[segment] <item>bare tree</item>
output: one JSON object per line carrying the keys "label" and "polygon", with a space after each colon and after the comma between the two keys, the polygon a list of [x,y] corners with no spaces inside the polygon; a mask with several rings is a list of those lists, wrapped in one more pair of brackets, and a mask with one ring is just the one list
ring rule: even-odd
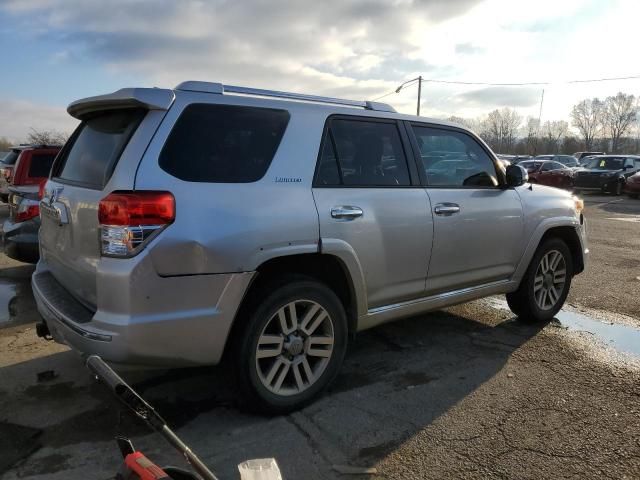
{"label": "bare tree", "polygon": [[546,147],[549,153],[556,153],[560,151],[564,138],[568,131],[568,122],[561,120],[559,121],[546,121],[543,126],[543,133],[546,143]]}
{"label": "bare tree", "polygon": [[616,154],[621,146],[621,138],[628,132],[636,118],[637,112],[637,107],[635,103],[635,96],[631,94],[625,94],[620,92],[615,96],[608,97],[605,101],[604,114],[604,125],[608,135],[611,139],[611,151]]}
{"label": "bare tree", "polygon": [[604,108],[603,102],[596,98],[583,100],[574,106],[571,112],[572,125],[578,129],[584,141],[584,146],[587,151],[594,149],[594,141],[602,131]]}
{"label": "bare tree", "polygon": [[64,133],[54,130],[38,130],[34,128],[31,128],[27,136],[27,143],[32,144],[55,145],[62,145],[67,141],[68,135]]}
{"label": "bare tree", "polygon": [[9,141],[6,137],[0,137],[0,152],[4,152],[9,150],[9,149],[13,144],[13,143]]}
{"label": "bare tree", "polygon": [[486,118],[479,123],[479,128],[480,134],[495,151],[500,152],[507,152],[513,148],[517,139],[517,134],[522,118],[515,110],[508,108],[504,108],[500,110],[497,109],[489,113]]}

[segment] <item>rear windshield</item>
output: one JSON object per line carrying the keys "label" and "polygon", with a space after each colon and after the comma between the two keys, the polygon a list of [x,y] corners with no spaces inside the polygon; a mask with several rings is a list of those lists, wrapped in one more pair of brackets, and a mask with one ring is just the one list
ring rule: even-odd
{"label": "rear windshield", "polygon": [[107,183],[122,152],[143,117],[145,111],[137,109],[106,111],[82,122],[63,150],[55,167],[54,176],[70,183],[74,183],[93,188],[101,188]]}
{"label": "rear windshield", "polygon": [[16,161],[18,158],[21,152],[19,151],[11,151],[2,159],[1,163],[5,165],[15,165]]}
{"label": "rear windshield", "polygon": [[185,108],[172,130],[160,155],[159,164],[164,171],[182,180],[194,182],[229,183],[245,183],[257,181],[264,176],[275,154],[283,135],[289,119],[288,111],[272,109],[223,105],[193,104]]}
{"label": "rear windshield", "polygon": [[57,154],[33,154],[29,168],[28,177],[48,177],[54,160]]}

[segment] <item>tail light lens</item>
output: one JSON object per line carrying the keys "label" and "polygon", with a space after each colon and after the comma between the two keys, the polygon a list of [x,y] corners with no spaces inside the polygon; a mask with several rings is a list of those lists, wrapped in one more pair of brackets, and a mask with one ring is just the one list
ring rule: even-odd
{"label": "tail light lens", "polygon": [[44,179],[44,180],[40,182],[38,192],[38,199],[41,200],[44,198],[45,192],[45,186],[47,182],[47,179]]}
{"label": "tail light lens", "polygon": [[171,192],[145,191],[115,191],[100,201],[98,214],[101,231],[101,251],[104,256],[128,257],[137,254],[150,239],[173,222],[175,218],[175,200]]}
{"label": "tail light lens", "polygon": [[39,216],[39,202],[34,200],[26,199],[22,199],[16,207],[15,212],[15,222],[23,222],[34,218]]}

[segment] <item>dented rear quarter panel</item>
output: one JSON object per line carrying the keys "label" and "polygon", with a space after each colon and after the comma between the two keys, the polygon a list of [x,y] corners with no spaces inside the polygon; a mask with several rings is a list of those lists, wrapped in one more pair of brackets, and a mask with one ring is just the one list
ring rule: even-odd
{"label": "dented rear quarter panel", "polygon": [[[311,185],[324,122],[327,115],[304,104],[246,97],[215,95],[193,92],[177,92],[176,99],[146,151],[136,174],[135,189],[170,190],[176,199],[176,220],[149,245],[151,258],[158,274],[162,276],[240,272],[252,271],[265,261],[278,256],[318,252],[319,234],[318,218],[312,194]],[[254,183],[206,183],[183,181],[163,171],[158,164],[158,159],[167,137],[185,107],[192,103],[227,104],[285,109],[290,113],[290,120],[274,158],[264,177]]]}

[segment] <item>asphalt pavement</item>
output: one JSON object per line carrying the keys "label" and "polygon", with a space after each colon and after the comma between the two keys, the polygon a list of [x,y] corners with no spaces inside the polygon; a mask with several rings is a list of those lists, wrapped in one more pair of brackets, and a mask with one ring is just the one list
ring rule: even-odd
{"label": "asphalt pavement", "polygon": [[[524,325],[517,321],[497,296],[387,325],[362,333],[352,343],[342,372],[330,390],[314,404],[292,415],[270,418],[248,415],[236,408],[236,391],[225,367],[123,373],[221,478],[238,478],[237,463],[249,458],[276,457],[285,479],[380,478],[508,478],[531,479],[566,478],[640,478],[640,279],[640,201],[617,197],[585,195],[591,258],[587,272],[575,278],[569,301],[558,320],[545,325]],[[113,435],[126,434],[157,463],[184,465],[183,459],[123,410],[102,385],[93,381],[75,352],[35,337],[34,325],[37,315],[29,287],[31,267],[0,257],[0,300],[7,308],[0,315],[0,476],[4,479],[112,479],[120,460]]]}

